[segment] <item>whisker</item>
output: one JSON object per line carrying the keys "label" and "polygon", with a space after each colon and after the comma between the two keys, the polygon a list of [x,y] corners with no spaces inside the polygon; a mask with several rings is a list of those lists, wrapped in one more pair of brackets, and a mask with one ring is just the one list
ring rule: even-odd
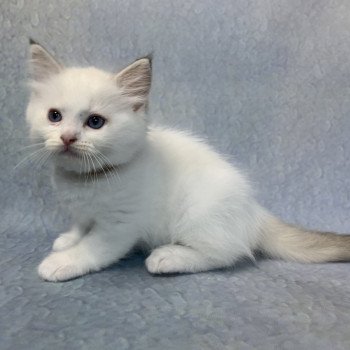
{"label": "whisker", "polygon": [[86,182],[90,181],[91,174],[90,173],[90,169],[89,160],[87,156],[87,152],[85,152],[84,155],[84,168],[86,165],[85,176],[85,182]]}
{"label": "whisker", "polygon": [[18,152],[27,150],[33,148],[41,146],[44,146],[45,144],[45,142],[39,142],[41,143],[37,143],[24,146],[16,150],[18,151]]}
{"label": "whisker", "polygon": [[83,159],[84,155],[84,151],[83,150],[81,151],[82,153],[81,161],[82,160],[80,163],[80,168],[79,173],[82,174],[83,170],[83,163],[84,157]]}
{"label": "whisker", "polygon": [[56,150],[52,151],[51,151],[49,156],[48,157],[45,162],[48,162],[50,158],[54,155],[58,153],[58,151]]}
{"label": "whisker", "polygon": [[115,175],[114,172],[110,172],[112,173],[116,180],[121,181],[117,170],[117,166],[113,164],[112,163],[104,154],[97,150],[96,151],[97,153],[101,158],[104,162],[115,170]]}
{"label": "whisker", "polygon": [[48,149],[47,151],[46,149],[45,152],[44,152],[33,161],[34,165],[34,166],[38,167],[42,166],[42,161],[45,160],[45,159],[49,153]]}
{"label": "whisker", "polygon": [[42,148],[33,152],[28,155],[17,164],[13,169],[14,170],[15,170],[19,167],[25,164],[25,163],[31,161],[29,160],[34,160],[39,156],[46,152],[46,149],[44,148]]}
{"label": "whisker", "polygon": [[91,153],[91,154],[96,160],[100,166],[108,183],[110,186],[110,182],[106,172],[104,169],[104,166],[103,165],[99,160],[97,155],[93,153]]}
{"label": "whisker", "polygon": [[37,166],[39,167],[43,167],[44,165],[52,155],[53,155],[54,151],[48,150],[47,151],[39,161],[38,159]]}
{"label": "whisker", "polygon": [[86,168],[86,159],[85,152],[84,150],[82,154],[83,156],[83,163],[82,161],[83,172],[85,176],[85,185],[87,181]]}
{"label": "whisker", "polygon": [[91,159],[91,163],[93,168],[93,184],[97,183],[97,174],[96,170],[95,165],[91,156],[88,152],[87,155],[89,159],[90,161]]}
{"label": "whisker", "polygon": [[112,164],[108,158],[104,156],[100,151],[98,154],[99,158],[100,156],[101,161],[104,161],[112,170],[110,172],[111,175],[116,182],[121,181],[117,170],[117,166]]}

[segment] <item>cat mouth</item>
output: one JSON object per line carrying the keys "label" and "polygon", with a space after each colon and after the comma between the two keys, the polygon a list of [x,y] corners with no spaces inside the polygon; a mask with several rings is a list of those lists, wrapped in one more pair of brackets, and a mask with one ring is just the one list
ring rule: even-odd
{"label": "cat mouth", "polygon": [[70,148],[66,148],[64,149],[60,152],[60,156],[61,155],[74,158],[80,158],[81,156],[77,151],[73,150]]}

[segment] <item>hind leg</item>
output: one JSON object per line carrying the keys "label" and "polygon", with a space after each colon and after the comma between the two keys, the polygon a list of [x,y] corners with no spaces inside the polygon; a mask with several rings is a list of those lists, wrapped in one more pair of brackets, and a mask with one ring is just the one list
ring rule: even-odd
{"label": "hind leg", "polygon": [[173,244],[168,244],[155,249],[146,260],[146,267],[150,273],[158,274],[167,273],[184,273],[188,272],[193,273],[223,267],[230,265],[230,261],[226,261],[219,258],[214,258],[190,247]]}

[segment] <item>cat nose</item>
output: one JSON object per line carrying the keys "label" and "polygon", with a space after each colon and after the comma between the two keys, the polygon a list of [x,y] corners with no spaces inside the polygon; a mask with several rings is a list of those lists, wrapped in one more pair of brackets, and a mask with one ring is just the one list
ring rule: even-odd
{"label": "cat nose", "polygon": [[77,141],[77,137],[75,135],[69,134],[63,134],[65,135],[61,135],[61,137],[60,137],[62,141],[65,146],[68,146],[73,143]]}

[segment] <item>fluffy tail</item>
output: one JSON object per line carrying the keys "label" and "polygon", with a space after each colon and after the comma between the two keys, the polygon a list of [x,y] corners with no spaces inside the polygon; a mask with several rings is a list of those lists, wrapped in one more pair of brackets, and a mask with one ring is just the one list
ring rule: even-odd
{"label": "fluffy tail", "polygon": [[350,260],[350,235],[342,235],[333,233],[325,232],[310,231],[287,224],[271,216],[263,226],[262,234],[259,249],[271,257],[307,263],[315,263],[335,261],[346,261]]}

